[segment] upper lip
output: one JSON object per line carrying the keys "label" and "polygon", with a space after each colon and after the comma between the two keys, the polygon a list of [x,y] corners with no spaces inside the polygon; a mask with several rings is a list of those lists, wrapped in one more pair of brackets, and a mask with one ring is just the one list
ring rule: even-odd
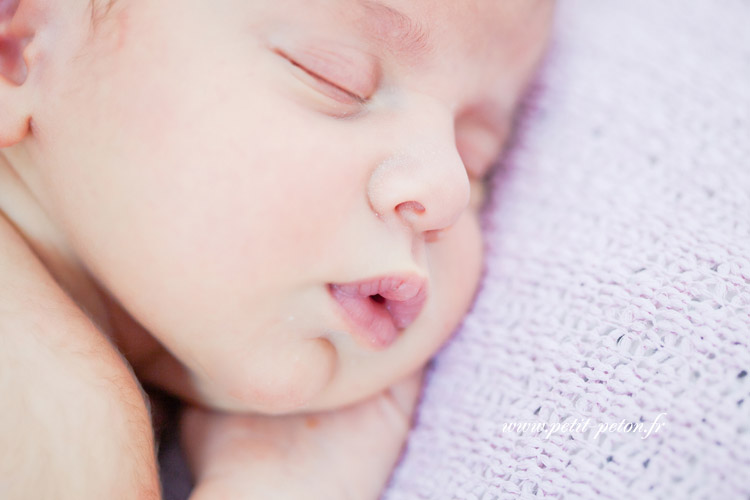
{"label": "upper lip", "polygon": [[[408,273],[379,276],[354,282],[329,284],[330,292],[344,307],[350,318],[356,325],[357,329],[369,330],[364,333],[373,345],[388,346],[395,338],[396,330],[403,330],[413,323],[420,313],[427,297],[427,280],[417,275]],[[369,308],[359,308],[358,306],[372,303],[379,303],[387,311],[392,323],[392,327],[385,329],[374,326],[375,320],[368,312]]]}

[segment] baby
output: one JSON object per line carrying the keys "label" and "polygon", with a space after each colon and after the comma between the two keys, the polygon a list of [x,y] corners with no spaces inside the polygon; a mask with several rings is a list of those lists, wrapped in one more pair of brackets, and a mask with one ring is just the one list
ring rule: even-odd
{"label": "baby", "polygon": [[137,0],[0,0],[0,398],[0,498],[151,499],[161,496],[149,402],[142,386],[159,388],[186,402],[180,423],[182,440],[196,485],[191,498],[378,498],[401,451],[418,393],[421,369],[454,330],[471,304],[481,273],[482,245],[479,222],[484,180],[504,145],[517,106],[544,50],[553,13],[553,0]]}

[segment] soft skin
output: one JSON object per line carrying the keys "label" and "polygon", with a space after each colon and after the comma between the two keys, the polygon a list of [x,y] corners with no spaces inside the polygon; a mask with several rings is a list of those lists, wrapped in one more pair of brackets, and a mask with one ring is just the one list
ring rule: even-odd
{"label": "soft skin", "polygon": [[[92,24],[88,0],[56,2],[22,2],[11,29],[18,42],[19,64],[5,64],[0,82],[0,210],[29,242],[58,281],[114,341],[141,381],[160,386],[187,400],[220,409],[275,414],[336,408],[368,397],[423,366],[452,333],[471,304],[481,274],[482,246],[479,222],[483,177],[503,146],[516,106],[541,56],[553,11],[550,0],[387,1],[430,31],[409,54],[396,47],[409,24],[387,25],[382,7],[353,0],[221,0],[120,0]],[[388,349],[376,350],[350,335],[327,291],[327,285],[396,273],[413,273],[428,279],[428,298],[420,315]]]}

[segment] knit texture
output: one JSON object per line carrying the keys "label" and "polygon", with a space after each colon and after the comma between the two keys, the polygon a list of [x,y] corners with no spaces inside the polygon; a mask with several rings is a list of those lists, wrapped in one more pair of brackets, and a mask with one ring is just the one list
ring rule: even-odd
{"label": "knit texture", "polygon": [[[413,432],[382,499],[605,498],[750,499],[750,5],[747,0],[560,0],[552,49],[524,110],[520,130],[494,181],[494,196],[485,214],[486,274],[471,312],[429,368]],[[510,429],[513,423],[543,423],[545,428]],[[549,433],[553,426],[568,422],[570,429]],[[600,424],[620,426],[597,434]]]}

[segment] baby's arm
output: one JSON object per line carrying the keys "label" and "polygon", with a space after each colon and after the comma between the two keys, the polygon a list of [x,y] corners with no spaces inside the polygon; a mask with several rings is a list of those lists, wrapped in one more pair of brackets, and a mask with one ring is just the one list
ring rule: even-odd
{"label": "baby's arm", "polygon": [[160,491],[149,413],[138,383],[117,351],[54,281],[23,240],[4,217],[0,214],[0,404],[0,497],[7,500],[26,499],[159,499]]}
{"label": "baby's arm", "polygon": [[379,498],[399,456],[408,433],[421,386],[422,374],[421,368],[417,373],[364,402],[338,410],[307,415],[277,416],[230,415],[193,408],[186,409],[181,421],[182,441],[197,484],[190,500],[212,500],[218,498],[237,500],[263,498],[285,499],[372,500]]}

